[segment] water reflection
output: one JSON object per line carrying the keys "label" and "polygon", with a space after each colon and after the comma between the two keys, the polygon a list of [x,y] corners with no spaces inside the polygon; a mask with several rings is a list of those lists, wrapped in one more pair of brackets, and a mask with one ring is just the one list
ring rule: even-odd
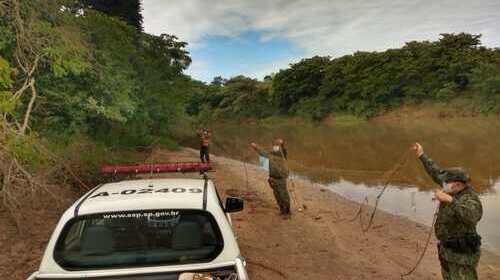
{"label": "water reflection", "polygon": [[[393,167],[414,141],[419,141],[423,145],[427,153],[443,167],[463,166],[471,175],[473,185],[481,192],[490,191],[493,184],[500,176],[500,131],[499,121],[492,118],[469,118],[443,121],[417,121],[410,123],[377,123],[369,122],[352,126],[297,125],[289,123],[281,125],[261,125],[225,124],[214,127],[214,140],[213,151],[242,159],[246,158],[256,163],[257,159],[247,147],[249,142],[254,141],[264,146],[270,146],[273,138],[278,136],[286,139],[290,157],[290,168],[296,173],[307,176],[317,182],[327,183],[345,180],[369,186],[381,184],[383,172]],[[391,178],[392,183],[400,187],[417,187],[421,190],[428,190],[435,187],[415,157],[411,157],[397,175]]]}
{"label": "water reflection", "polygon": [[[415,187],[411,187],[402,189],[398,186],[391,185],[386,190],[379,203],[379,208],[384,210],[390,213],[406,217],[414,221],[430,226],[437,202],[432,201],[433,191],[422,191]],[[483,217],[479,224],[478,229],[483,238],[483,247],[500,255],[500,231],[498,226],[500,210],[500,203],[497,195],[500,188],[500,180],[492,188],[492,192],[481,195],[484,210]],[[342,180],[339,182],[326,185],[331,190],[350,200],[362,203],[366,196],[368,196],[369,204],[373,205],[380,188],[369,187],[363,184],[357,184],[347,181]]]}

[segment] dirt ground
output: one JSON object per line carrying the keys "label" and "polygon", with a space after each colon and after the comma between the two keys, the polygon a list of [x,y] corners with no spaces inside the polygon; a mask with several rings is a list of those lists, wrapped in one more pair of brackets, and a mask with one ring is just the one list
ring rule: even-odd
{"label": "dirt ground", "polygon": [[82,195],[81,191],[77,188],[73,189],[65,186],[58,189],[53,189],[53,193],[58,193],[60,197],[58,199],[54,199],[45,194],[39,194],[37,199],[33,201],[29,200],[25,203],[24,217],[21,221],[22,230],[20,231],[15,227],[12,219],[8,212],[4,208],[0,206],[0,280],[20,279],[26,279],[32,272],[36,271],[40,262],[47,243],[54,228],[63,212],[77,199]]}
{"label": "dirt ground", "polygon": [[[233,222],[243,256],[247,259],[251,280],[306,279],[330,280],[335,279],[401,279],[400,275],[414,265],[424,245],[429,228],[415,223],[403,218],[378,211],[372,229],[365,233],[361,230],[359,219],[353,222],[345,220],[353,217],[359,206],[318,185],[305,181],[295,180],[288,182],[292,196],[293,216],[291,220],[283,220],[278,214],[278,209],[266,180],[266,173],[255,166],[230,159],[213,156],[215,171],[211,174],[222,196],[230,195],[243,197],[246,203],[244,212],[233,214]],[[46,207],[50,204],[35,205],[26,221],[32,230],[19,234],[15,229],[4,210],[0,209],[0,279],[26,279],[30,272],[36,270],[47,241],[56,222],[63,209],[80,195],[77,191],[65,191],[65,196],[70,198],[53,205],[58,207]],[[441,279],[439,265],[436,253],[436,241],[432,240],[428,250],[418,269],[410,276],[404,279]],[[479,270],[481,279],[500,279],[500,257],[484,251]],[[197,151],[187,149],[178,152],[156,151],[149,159],[150,161],[187,160],[197,160]],[[363,217],[365,224],[368,217]]]}

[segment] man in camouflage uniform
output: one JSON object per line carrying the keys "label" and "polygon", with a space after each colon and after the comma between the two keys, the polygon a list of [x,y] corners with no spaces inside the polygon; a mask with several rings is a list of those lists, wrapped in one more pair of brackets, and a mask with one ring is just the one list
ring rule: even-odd
{"label": "man in camouflage uniform", "polygon": [[442,169],[429,157],[425,154],[421,145],[416,143],[414,148],[425,169],[435,182],[444,188],[435,192],[435,197],[440,203],[435,225],[435,233],[438,240],[438,252],[441,265],[442,275],[444,280],[469,280],[478,279],[477,273],[476,269],[480,258],[481,237],[477,233],[476,226],[482,216],[483,209],[478,195],[469,184],[470,178],[462,168],[456,168]]}
{"label": "man in camouflage uniform", "polygon": [[289,173],[288,166],[286,161],[287,153],[284,147],[284,143],[282,139],[278,139],[274,141],[272,152],[266,152],[255,143],[251,143],[251,147],[260,155],[269,159],[269,177],[268,181],[273,191],[276,200],[279,206],[281,215],[286,219],[290,217],[291,214],[290,209],[290,197],[287,188],[287,180]]}

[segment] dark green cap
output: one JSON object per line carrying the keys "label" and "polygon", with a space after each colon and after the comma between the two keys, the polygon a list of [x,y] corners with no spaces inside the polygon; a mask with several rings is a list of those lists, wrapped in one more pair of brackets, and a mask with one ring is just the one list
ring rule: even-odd
{"label": "dark green cap", "polygon": [[445,173],[444,180],[446,182],[459,181],[464,183],[468,183],[470,180],[470,176],[466,173],[464,169],[460,167],[456,167],[452,168],[444,169]]}

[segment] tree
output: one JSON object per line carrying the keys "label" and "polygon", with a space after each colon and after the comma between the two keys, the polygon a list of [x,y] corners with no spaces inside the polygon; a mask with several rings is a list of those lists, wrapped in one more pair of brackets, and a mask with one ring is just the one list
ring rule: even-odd
{"label": "tree", "polygon": [[22,197],[37,191],[46,191],[43,179],[35,178],[37,165],[51,161],[49,156],[41,157],[39,139],[33,128],[33,115],[42,94],[39,81],[43,73],[49,73],[60,77],[80,73],[86,69],[86,56],[78,44],[77,35],[70,40],[63,36],[68,30],[62,27],[62,23],[75,17],[61,10],[62,1],[24,0],[9,0],[0,2],[0,12],[3,16],[0,20],[0,31],[3,35],[0,46],[1,91],[0,104],[0,144],[3,148],[0,152],[0,156],[3,160],[0,164],[0,195],[2,199],[2,203],[11,213],[17,223],[23,203]]}
{"label": "tree", "polygon": [[303,60],[296,64],[292,64],[290,68],[281,71],[277,73],[273,80],[273,98],[283,113],[292,112],[292,106],[304,98],[316,96],[319,92],[319,88],[324,76],[324,71],[330,60],[330,57],[325,57],[315,56],[315,57]]}
{"label": "tree", "polygon": [[133,26],[138,30],[143,31],[143,21],[141,1],[139,0],[81,0],[82,5],[86,8],[94,9],[101,12],[113,17],[117,17],[124,21]]}
{"label": "tree", "polygon": [[477,68],[473,71],[472,75],[473,88],[479,92],[476,97],[480,102],[480,110],[486,113],[492,112],[498,114],[500,111],[500,54],[496,61],[492,61],[487,63],[482,64]]}
{"label": "tree", "polygon": [[[406,43],[402,48],[388,50],[381,52],[358,52],[333,59],[317,56],[300,61],[274,75],[266,76],[263,82],[257,83],[251,79],[240,76],[226,81],[224,87],[219,88],[208,87],[203,98],[197,99],[197,109],[205,102],[219,117],[223,111],[224,116],[267,116],[273,111],[285,114],[320,120],[330,113],[348,113],[363,117],[372,117],[380,113],[405,104],[413,104],[428,100],[447,100],[451,98],[474,94],[475,99],[482,112],[494,112],[500,108],[500,100],[498,96],[500,65],[499,61],[500,50],[481,46],[480,35],[460,33],[456,34],[442,34],[438,41],[414,41]],[[266,110],[255,110],[253,104],[264,104]],[[247,100],[248,107],[240,106]],[[254,94],[263,90],[260,95]]]}
{"label": "tree", "polygon": [[[211,115],[219,118],[224,117],[251,118],[255,117],[259,118],[271,115],[274,109],[270,101],[271,84],[262,82],[242,75],[240,75],[227,80],[217,77],[214,80],[210,85],[203,88],[191,95],[187,109],[190,114],[202,117],[206,117],[207,110],[210,111]],[[220,86],[223,82],[224,86]]]}
{"label": "tree", "polygon": [[214,77],[211,83],[210,84],[210,85],[217,86],[223,86],[227,81],[227,79],[225,79],[221,76],[217,76],[215,77]]}

